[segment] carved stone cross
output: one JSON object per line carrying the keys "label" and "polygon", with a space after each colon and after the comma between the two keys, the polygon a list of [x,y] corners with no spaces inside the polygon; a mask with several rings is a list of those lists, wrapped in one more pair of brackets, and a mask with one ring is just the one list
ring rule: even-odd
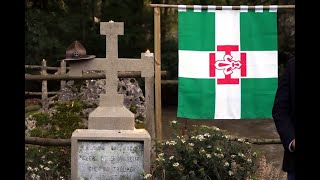
{"label": "carved stone cross", "polygon": [[[70,62],[70,68],[69,75],[72,76],[82,75],[82,72],[88,70],[103,70],[106,74],[106,94],[100,94],[100,100],[99,107],[90,114],[88,128],[99,129],[134,129],[134,116],[131,112],[124,107],[123,102],[123,95],[118,93],[117,89],[118,87],[118,71],[141,71],[141,77],[154,77],[154,60],[153,55],[150,56],[145,53],[141,53],[141,59],[118,58],[118,35],[124,35],[124,26],[123,22],[101,22],[100,27],[100,34],[106,35],[106,58],[97,58],[89,60],[81,60],[74,62]],[[99,121],[108,119],[108,126],[107,126]],[[129,120],[122,120],[124,119],[131,119]],[[133,122],[128,122],[132,120]]]}

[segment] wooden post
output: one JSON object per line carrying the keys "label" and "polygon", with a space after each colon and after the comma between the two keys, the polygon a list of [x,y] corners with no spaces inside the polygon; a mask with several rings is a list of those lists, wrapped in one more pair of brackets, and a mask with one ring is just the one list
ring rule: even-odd
{"label": "wooden post", "polygon": [[154,38],[155,58],[155,107],[155,111],[156,137],[158,141],[162,141],[162,116],[161,97],[161,37],[160,18],[160,8],[155,6],[154,11]]}
{"label": "wooden post", "polygon": [[[48,109],[48,95],[47,84],[47,80],[43,80],[42,83],[42,108],[44,109]],[[43,59],[41,63],[42,63],[42,66],[41,75],[45,75],[43,76],[47,75],[47,70],[46,68],[47,64],[45,59]]]}
{"label": "wooden post", "polygon": [[[66,63],[63,59],[60,63],[60,73],[61,75],[65,75],[66,73]],[[65,80],[61,80],[60,82],[61,86],[60,89],[61,91],[64,87],[66,83],[66,81]]]}
{"label": "wooden post", "polygon": [[[146,114],[146,118],[144,122],[145,129],[148,131],[151,137],[151,146],[154,147],[155,145],[155,141],[154,141],[156,137],[155,134],[155,120],[154,101],[154,97],[155,99],[154,92],[154,77],[145,77],[145,102]],[[155,154],[156,156],[155,150],[153,147],[151,150],[151,158],[156,158]]]}
{"label": "wooden post", "polygon": [[151,137],[151,139],[155,139],[155,123],[154,112],[155,114],[154,107],[154,77],[146,77],[145,80],[145,101],[146,113],[145,128],[149,133]]}

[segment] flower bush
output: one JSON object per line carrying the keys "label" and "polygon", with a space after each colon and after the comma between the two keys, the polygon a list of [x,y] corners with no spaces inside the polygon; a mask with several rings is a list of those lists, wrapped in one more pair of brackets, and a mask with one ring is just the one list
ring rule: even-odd
{"label": "flower bush", "polygon": [[176,138],[170,141],[158,142],[156,144],[156,149],[155,149],[157,156],[153,164],[153,176],[162,179],[196,180],[201,180],[226,179],[230,180],[235,179],[254,179],[254,175],[257,168],[256,163],[258,158],[257,154],[253,149],[250,143],[245,141],[244,139],[238,139],[238,141],[231,141],[225,132],[216,127],[200,126],[194,126],[193,130],[183,136],[180,132],[179,134],[177,121],[172,121],[171,124],[175,132]]}
{"label": "flower bush", "polygon": [[[51,112],[42,112],[40,111],[26,118],[26,135],[31,137],[52,138],[58,139],[59,138],[66,139],[70,138],[74,130],[78,129],[82,129],[87,127],[84,121],[84,114],[81,112],[84,105],[79,102],[74,101],[63,103],[59,102],[55,104],[55,110]],[[69,146],[57,147],[43,146],[31,145],[25,144],[25,180],[41,180],[54,179],[67,180],[71,179],[70,175],[71,169],[71,150]]]}

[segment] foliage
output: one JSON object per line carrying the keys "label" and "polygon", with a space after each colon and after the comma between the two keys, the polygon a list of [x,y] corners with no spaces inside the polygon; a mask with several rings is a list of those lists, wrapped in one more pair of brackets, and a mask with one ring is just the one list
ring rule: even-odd
{"label": "foliage", "polygon": [[76,102],[72,101],[74,102],[58,103],[56,105],[56,113],[53,113],[51,117],[48,113],[42,112],[32,115],[36,122],[35,128],[30,131],[30,136],[35,137],[59,138],[70,138],[74,130],[78,129],[82,129],[87,128],[83,122],[81,112],[83,106],[80,102]]}
{"label": "foliage", "polygon": [[[70,179],[70,171],[71,164],[70,160],[71,155],[71,151],[70,147],[45,147],[33,145],[25,145],[25,179]],[[79,129],[86,128],[82,120],[83,116],[81,112],[83,105],[79,102],[73,102],[59,103],[59,101],[56,105],[56,111],[52,114],[44,112],[39,112],[32,115],[32,117],[35,121],[35,126],[31,128],[30,132],[30,136],[34,137],[51,138],[70,138],[74,130]]]}
{"label": "foliage", "polygon": [[70,175],[71,169],[70,170],[71,164],[70,160],[71,154],[70,147],[46,147],[31,145],[25,145],[25,180],[42,180],[53,179],[66,180],[71,179]]}
{"label": "foliage", "polygon": [[256,152],[254,152],[251,144],[242,139],[238,139],[238,141],[230,141],[224,131],[223,131],[216,127],[198,126],[194,126],[194,130],[187,134],[181,135],[178,131],[178,126],[176,121],[172,121],[171,124],[176,134],[176,139],[164,142],[157,142],[156,147],[157,158],[154,164],[153,176],[156,177],[168,179],[195,180],[200,180],[226,179],[230,180],[235,179],[245,179],[249,177],[253,177],[254,173],[257,168],[256,161],[258,157]]}

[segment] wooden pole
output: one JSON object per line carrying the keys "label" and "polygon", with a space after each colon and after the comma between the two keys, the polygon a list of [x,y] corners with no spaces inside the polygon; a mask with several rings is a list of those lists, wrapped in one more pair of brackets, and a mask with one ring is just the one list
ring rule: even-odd
{"label": "wooden pole", "polygon": [[[168,4],[150,4],[151,7],[156,8],[178,8],[179,6],[180,5]],[[295,9],[295,5],[277,5],[277,9]],[[232,7],[232,10],[240,10],[241,8],[241,6],[228,6],[228,7]],[[204,10],[208,9],[208,5],[200,5],[199,7]],[[262,9],[268,9],[273,6],[271,5],[264,5],[263,4]],[[194,7],[194,5],[186,5],[184,6],[188,9],[193,9]],[[217,11],[218,10],[220,10],[224,7],[226,7],[227,6],[216,6]],[[250,9],[254,9],[257,7],[255,6],[247,6],[249,10]]]}
{"label": "wooden pole", "polygon": [[[42,95],[42,92],[31,92],[25,91],[25,95],[32,95],[30,96],[37,95]],[[55,95],[59,93],[60,92],[54,91],[56,92],[49,92],[46,94],[51,95]]]}
{"label": "wooden pole", "polygon": [[31,137],[25,137],[25,144],[39,145],[44,146],[71,146],[71,139],[57,139],[47,138]]}
{"label": "wooden pole", "polygon": [[[156,134],[155,133],[156,129],[155,128],[155,112],[154,103],[155,95],[154,97],[155,92],[154,83],[155,79],[154,78],[156,77],[146,77],[145,80],[145,102],[146,114],[146,118],[144,124],[145,128],[149,133],[151,137],[151,146],[154,147],[155,145]],[[151,150],[151,159],[156,158],[156,155],[155,150],[153,147]]]}
{"label": "wooden pole", "polygon": [[[66,73],[66,63],[63,59],[60,63],[60,73],[61,75],[65,75]],[[66,81],[65,80],[61,80],[60,85],[60,89],[61,91],[64,87],[66,83]]]}
{"label": "wooden pole", "polygon": [[151,139],[155,139],[155,122],[154,113],[155,115],[154,106],[154,77],[146,77],[145,80],[145,98],[146,116],[146,120],[144,124],[145,126],[145,128],[149,133],[151,137]]}
{"label": "wooden pole", "polygon": [[162,141],[162,126],[161,97],[161,37],[160,18],[160,8],[155,6],[154,11],[154,38],[155,58],[155,109],[156,133],[156,137],[158,141]]}
{"label": "wooden pole", "polygon": [[[42,108],[47,109],[48,109],[48,97],[47,82],[48,81],[44,80],[42,82],[42,96],[41,94],[42,100]],[[41,75],[46,76],[47,74],[46,65],[46,61],[44,58],[41,63],[42,63],[42,67],[43,67],[41,71]]]}
{"label": "wooden pole", "polygon": [[[43,69],[43,67],[38,65],[25,65],[25,69]],[[52,67],[46,66],[46,69],[49,70],[58,70],[61,68],[59,67]],[[71,69],[69,67],[66,69]]]}
{"label": "wooden pole", "polygon": [[[42,146],[71,146],[71,139],[57,139],[49,138],[31,137],[25,137],[25,144],[39,145]],[[281,144],[281,140],[279,138],[275,139],[268,139],[250,138],[242,137],[242,139],[243,139],[253,144],[261,145],[272,144]],[[241,137],[232,137],[228,139],[231,141],[238,141],[239,138],[241,138]]]}
{"label": "wooden pole", "polygon": [[[25,74],[25,80],[31,80],[29,81],[38,80],[82,80],[101,79],[106,79],[106,78],[105,74],[100,73],[96,73],[94,74],[87,74],[79,76],[70,76],[66,74],[64,75],[45,75],[47,76],[39,75],[35,75]],[[125,71],[122,71],[118,72],[118,77],[121,78],[136,78],[141,77],[141,72]],[[162,71],[161,74],[161,76],[166,76],[167,74],[167,72],[166,71]]]}

